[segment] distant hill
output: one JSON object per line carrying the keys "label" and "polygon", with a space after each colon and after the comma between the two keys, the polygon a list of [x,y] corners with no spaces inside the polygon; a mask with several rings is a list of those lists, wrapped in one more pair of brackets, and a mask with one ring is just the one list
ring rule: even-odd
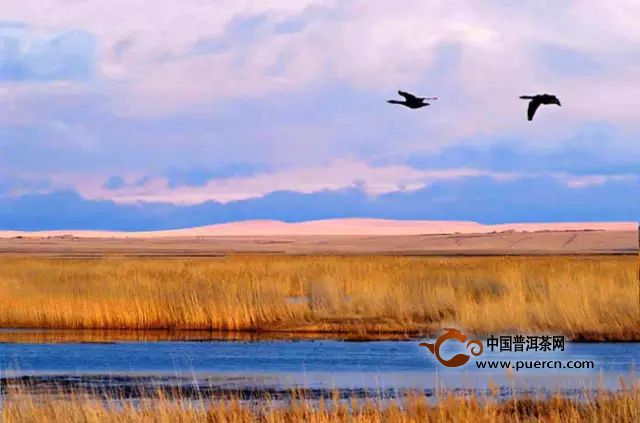
{"label": "distant hill", "polygon": [[277,235],[296,236],[325,235],[412,235],[485,233],[502,232],[583,231],[637,231],[637,222],[593,222],[551,223],[525,223],[486,225],[470,221],[392,220],[356,218],[347,219],[334,219],[289,223],[273,220],[253,220],[173,230],[142,232],[128,232],[81,230],[65,230],[30,232],[18,231],[0,231],[0,238],[30,237],[64,237],[93,238],[119,238],[134,237],[139,238],[209,236],[273,236]]}

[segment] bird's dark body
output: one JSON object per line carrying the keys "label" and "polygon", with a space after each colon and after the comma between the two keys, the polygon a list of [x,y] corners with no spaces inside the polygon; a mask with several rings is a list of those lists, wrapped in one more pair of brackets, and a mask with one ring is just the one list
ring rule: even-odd
{"label": "bird's dark body", "polygon": [[540,105],[549,105],[553,104],[561,106],[559,99],[554,95],[548,94],[538,94],[540,95],[528,96],[520,96],[520,99],[530,100],[527,112],[528,121],[532,120],[537,110]]}
{"label": "bird's dark body", "polygon": [[405,101],[391,100],[386,101],[391,104],[395,104],[402,105],[409,108],[414,109],[418,109],[430,105],[430,103],[426,102],[427,99],[432,100],[438,99],[436,97],[432,97],[428,98],[424,97],[418,97],[412,94],[402,91],[398,91],[399,95],[405,98]]}
{"label": "bird's dark body", "polygon": [[409,108],[414,109],[418,109],[430,105],[430,103],[425,103],[427,102],[421,103],[410,103],[401,101],[393,100],[388,100],[388,103],[393,104],[403,105]]}

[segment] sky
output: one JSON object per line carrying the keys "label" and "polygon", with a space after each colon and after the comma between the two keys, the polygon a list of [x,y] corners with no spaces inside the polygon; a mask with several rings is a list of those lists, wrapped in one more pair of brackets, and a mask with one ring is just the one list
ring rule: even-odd
{"label": "sky", "polygon": [[[100,229],[147,230],[184,227],[250,219],[304,220],[343,217],[473,220],[481,223],[640,220],[640,3],[635,0],[441,0],[374,1],[370,0],[155,0],[14,0],[0,2],[0,229]],[[400,89],[440,98],[428,108],[412,110],[386,103]],[[520,94],[556,93],[563,105],[540,108],[533,122],[526,121],[526,104]]]}

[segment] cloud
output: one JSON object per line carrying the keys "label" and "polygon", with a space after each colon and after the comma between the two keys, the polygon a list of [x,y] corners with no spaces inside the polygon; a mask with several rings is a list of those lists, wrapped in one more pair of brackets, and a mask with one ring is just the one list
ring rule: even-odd
{"label": "cloud", "polygon": [[[591,124],[576,129],[575,133],[566,139],[558,139],[548,145],[540,146],[532,145],[521,138],[515,136],[471,138],[438,151],[417,153],[412,154],[404,161],[406,165],[420,169],[432,169],[458,167],[477,167],[502,172],[520,172],[525,174],[551,172],[578,175],[604,174],[611,175],[640,174],[640,148],[633,142],[630,134],[626,134],[607,124]],[[385,161],[374,161],[375,164],[385,164]]]}
{"label": "cloud", "polygon": [[[260,170],[264,170],[257,166],[246,164],[237,163],[226,165],[212,169],[190,169],[170,168],[164,173],[167,180],[167,187],[171,189],[185,186],[190,187],[199,187],[206,186],[209,181],[216,179],[225,179],[231,177],[244,177],[258,174]],[[150,180],[145,181],[150,183]]]}
{"label": "cloud", "polygon": [[68,30],[57,32],[45,32],[39,31],[19,23],[12,25],[0,25],[0,82],[47,81],[79,81],[88,79],[93,75],[95,40],[92,35],[84,31]]}
{"label": "cloud", "polygon": [[[48,181],[48,193],[63,189],[77,192],[87,199],[112,201],[119,204],[162,203],[178,205],[195,205],[213,201],[222,204],[265,197],[276,192],[307,194],[355,189],[372,199],[389,194],[417,191],[448,181],[482,180],[503,183],[519,180],[538,179],[552,185],[560,183],[568,188],[581,189],[617,182],[632,182],[640,177],[640,173],[571,173],[561,170],[499,170],[490,168],[456,167],[441,167],[425,168],[402,165],[373,165],[358,161],[342,159],[319,166],[282,168],[277,170],[259,171],[254,168],[240,166],[208,170],[187,170],[173,169],[167,174],[158,176],[134,174],[104,178],[100,175],[58,174]],[[518,156],[511,156],[517,164]]]}
{"label": "cloud", "polygon": [[639,178],[635,175],[597,175],[577,176],[562,174],[556,176],[560,179],[564,181],[569,188],[583,188],[606,184],[610,182],[625,181],[631,181]]}
{"label": "cloud", "polygon": [[0,229],[30,230],[65,229],[154,230],[195,226],[249,219],[273,219],[293,221],[340,217],[366,217],[404,219],[470,220],[486,223],[570,221],[631,221],[637,218],[637,193],[640,188],[640,179],[616,181],[574,189],[551,177],[536,177],[505,181],[480,176],[471,178],[439,181],[428,187],[417,190],[384,194],[373,198],[356,188],[311,193],[275,192],[259,198],[231,202],[224,204],[212,201],[197,205],[183,206],[163,203],[119,204],[105,200],[87,200],[70,190],[38,195],[27,195],[10,199],[0,197]]}
{"label": "cloud", "polygon": [[551,43],[540,46],[538,53],[538,58],[542,61],[554,72],[560,75],[575,77],[586,76],[601,74],[604,70],[604,65],[599,61],[580,51],[564,46]]}
{"label": "cloud", "polygon": [[127,185],[120,179],[110,182],[118,182],[116,192],[113,184],[96,185],[89,180],[74,184],[74,188],[86,198],[111,200],[118,203],[159,202],[178,204],[198,204],[210,201],[223,203],[266,196],[272,192],[285,191],[304,193],[312,193],[345,189],[356,187],[368,195],[375,196],[398,191],[414,191],[425,187],[436,181],[482,176],[486,176],[500,180],[508,180],[516,175],[468,168],[429,170],[418,170],[403,166],[373,167],[363,163],[347,160],[339,160],[323,166],[285,169],[273,172],[223,178],[208,179],[205,175],[188,175],[199,178],[188,183],[178,184],[173,180],[158,178],[149,180],[142,186],[136,183]]}
{"label": "cloud", "polygon": [[[592,0],[556,1],[553,8],[543,2],[472,1],[410,0],[400,3],[357,0],[268,0],[257,2],[157,0],[152,7],[144,1],[100,1],[26,0],[0,3],[0,110],[0,169],[14,181],[5,185],[3,196],[70,190],[89,200],[162,202],[193,205],[212,200],[226,203],[259,198],[283,191],[326,198],[319,193],[354,189],[370,199],[452,185],[448,198],[464,201],[454,182],[480,179],[475,189],[489,196],[496,183],[530,178],[575,192],[628,183],[640,173],[640,125],[637,118],[640,30],[634,18],[640,11],[637,2],[626,0],[602,5]],[[433,106],[419,112],[392,107],[384,101],[399,88],[441,97]],[[560,96],[564,107],[541,109],[532,124],[525,120],[526,106],[517,95],[552,91]],[[15,183],[29,178],[48,182],[46,186]],[[123,180],[103,186],[114,174]]]}
{"label": "cloud", "polygon": [[103,189],[111,191],[115,191],[120,189],[124,187],[125,186],[125,182],[122,177],[118,176],[111,176],[105,182],[102,186]]}
{"label": "cloud", "polygon": [[[589,0],[555,3],[553,8],[530,4],[515,8],[501,1],[482,2],[460,1],[453,6],[446,0],[424,1],[412,0],[397,4],[359,0],[271,1],[245,3],[160,0],[151,15],[146,3],[114,0],[107,7],[103,1],[91,0],[65,8],[60,0],[26,0],[17,5],[0,6],[0,13],[10,19],[44,27],[79,28],[92,34],[100,40],[98,69],[104,79],[122,83],[113,104],[117,112],[164,114],[230,98],[261,98],[268,95],[302,89],[321,80],[333,80],[382,93],[399,84],[426,87],[434,82],[422,79],[437,63],[443,45],[457,45],[459,69],[445,76],[477,104],[496,88],[518,93],[523,89],[562,89],[568,77],[575,77],[578,69],[607,69],[597,77],[611,81],[632,78],[630,71],[635,65],[629,52],[634,51],[640,32],[629,18],[638,8],[632,2],[624,1],[598,8]],[[594,86],[589,78],[583,78],[565,94],[568,98]],[[612,52],[626,51],[627,59],[602,66],[603,57],[610,58]],[[495,99],[489,111],[508,111],[507,101]],[[609,97],[623,95],[619,88],[608,86]],[[131,101],[124,108],[123,96]]]}
{"label": "cloud", "polygon": [[0,197],[15,197],[31,193],[48,193],[55,189],[55,188],[50,181],[44,178],[32,175],[19,177],[0,171]]}

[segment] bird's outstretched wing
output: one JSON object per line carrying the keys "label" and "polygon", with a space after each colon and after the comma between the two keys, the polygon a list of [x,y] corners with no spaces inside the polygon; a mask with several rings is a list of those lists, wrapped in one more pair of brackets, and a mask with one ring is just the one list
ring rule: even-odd
{"label": "bird's outstretched wing", "polygon": [[531,122],[538,108],[541,104],[540,100],[536,98],[533,98],[535,99],[530,100],[527,113],[529,122],[530,120]]}
{"label": "bird's outstretched wing", "polygon": [[399,92],[398,90],[398,94],[406,99],[406,101],[414,101],[418,100],[418,98],[412,94],[400,90]]}

